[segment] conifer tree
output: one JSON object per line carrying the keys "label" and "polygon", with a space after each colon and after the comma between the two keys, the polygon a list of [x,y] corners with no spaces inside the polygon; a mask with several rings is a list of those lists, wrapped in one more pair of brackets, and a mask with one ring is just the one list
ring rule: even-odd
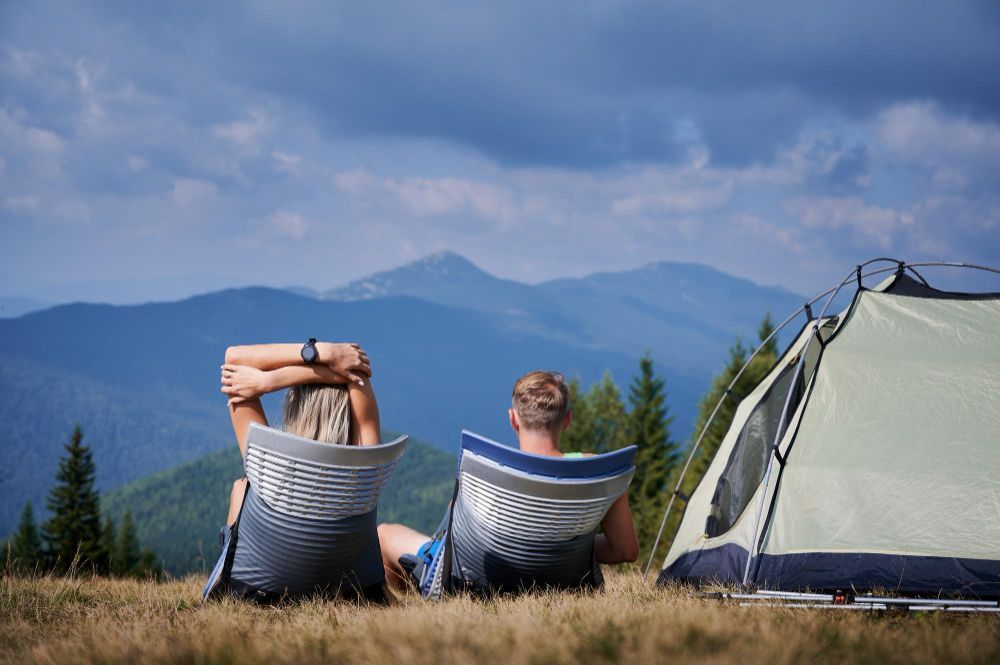
{"label": "conifer tree", "polygon": [[[730,396],[723,400],[711,424],[705,432],[695,456],[684,478],[681,491],[689,497],[706,472],[731,424],[740,400],[748,394],[767,374],[777,360],[779,354],[777,340],[773,337],[754,358],[733,387]],[[737,340],[729,349],[729,358],[721,373],[714,378],[712,386],[700,402],[698,416],[690,445],[694,445],[712,412],[730,384],[747,361],[749,352],[741,341]],[[663,538],[665,542],[669,542],[680,521],[684,506],[677,504],[665,529]],[[762,343],[773,330],[773,324],[768,312],[758,330],[758,339]],[[669,483],[668,493],[676,484],[681,465],[679,465]],[[664,505],[658,517],[657,530],[663,515]],[[664,554],[662,544],[659,556]]]}
{"label": "conifer tree", "polygon": [[142,548],[139,557],[138,563],[133,568],[131,573],[134,577],[145,578],[150,578],[159,580],[163,574],[163,570],[156,558],[155,553],[149,548]]}
{"label": "conifer tree", "polygon": [[126,511],[121,523],[112,558],[113,565],[112,570],[117,576],[125,576],[135,574],[141,558],[141,553],[133,519],[130,511]]}
{"label": "conifer tree", "polygon": [[114,573],[116,562],[116,545],[117,541],[114,523],[110,515],[105,515],[101,531],[101,562],[99,568],[103,573]]}
{"label": "conifer tree", "polygon": [[594,384],[588,392],[586,397],[589,408],[593,431],[592,437],[593,441],[591,450],[596,453],[609,452],[630,444],[627,440],[628,416],[620,392],[610,373],[606,371],[599,382]]}
{"label": "conifer tree", "polygon": [[[754,385],[742,379],[748,375],[746,371],[739,382],[733,388],[732,395],[723,401],[704,435],[684,480],[683,490],[687,495],[692,491],[706,471],[729,427],[738,405],[737,395],[743,396],[742,390]],[[748,353],[742,343],[738,340],[729,348],[729,358],[721,373],[714,378],[711,387],[699,404],[699,411],[690,445],[694,445],[719,401],[725,394],[726,389],[746,362]]]}
{"label": "conifer tree", "polygon": [[767,339],[775,329],[773,321],[769,310],[758,329],[758,341],[765,345],[761,350],[761,355],[769,355],[776,359],[779,355],[779,351],[777,335],[769,340]]}
{"label": "conifer tree", "polygon": [[101,561],[101,533],[99,496],[94,486],[95,469],[90,450],[82,441],[83,437],[81,428],[77,424],[69,443],[65,445],[66,456],[61,459],[56,478],[57,484],[50,492],[47,504],[52,516],[43,526],[43,534],[48,546],[55,570],[65,572],[75,563],[85,567],[99,565]]}
{"label": "conifer tree", "polygon": [[13,572],[28,572],[36,570],[43,562],[42,544],[34,518],[32,503],[28,502],[25,506],[22,513],[18,528],[7,547],[7,559],[5,568]]}
{"label": "conifer tree", "polygon": [[654,373],[653,362],[648,352],[640,361],[640,371],[630,387],[629,402],[631,407],[628,418],[628,433],[630,442],[638,446],[635,462],[636,472],[629,489],[629,495],[641,547],[649,548],[655,535],[660,509],[664,502],[667,483],[678,458],[677,444],[670,439],[669,426],[673,418],[668,416],[665,401],[666,396],[663,379]]}
{"label": "conifer tree", "polygon": [[569,452],[592,452],[594,444],[594,426],[589,401],[582,391],[579,378],[575,377],[568,384],[569,399],[572,412],[572,421],[570,427],[563,432],[560,443],[563,450]]}

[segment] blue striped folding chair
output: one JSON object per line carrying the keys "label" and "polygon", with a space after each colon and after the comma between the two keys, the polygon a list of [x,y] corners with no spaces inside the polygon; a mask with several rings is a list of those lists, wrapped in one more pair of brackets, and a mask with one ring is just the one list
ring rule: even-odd
{"label": "blue striped folding chair", "polygon": [[556,458],[526,453],[463,430],[461,457],[455,495],[442,527],[443,542],[422,572],[420,585],[423,596],[437,600],[445,593],[462,589],[484,594],[517,592],[533,588],[558,589],[596,588],[604,584],[594,551],[595,532],[613,502],[626,492],[634,472],[635,445],[606,454],[582,458]]}
{"label": "blue striped folding chair", "polygon": [[248,434],[244,465],[249,485],[237,523],[225,531],[224,550],[204,589],[204,599],[229,594],[264,602],[313,594],[381,599],[384,573],[377,533],[377,505],[380,494],[406,448],[406,436],[377,446],[353,446],[321,443],[253,423]]}

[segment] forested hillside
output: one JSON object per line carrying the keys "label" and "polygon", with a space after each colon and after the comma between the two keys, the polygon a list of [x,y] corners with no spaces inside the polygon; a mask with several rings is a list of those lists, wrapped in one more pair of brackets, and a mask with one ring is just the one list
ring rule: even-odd
{"label": "forested hillside", "polygon": [[[118,520],[129,510],[134,517],[140,542],[154,550],[166,569],[175,574],[205,571],[213,565],[218,554],[217,534],[226,517],[232,481],[242,476],[241,458],[234,445],[177,467],[126,485],[105,495],[103,501],[105,511]],[[380,501],[379,521],[399,521],[429,533],[436,527],[451,496],[457,465],[455,457],[411,438],[406,452],[397,467]]]}

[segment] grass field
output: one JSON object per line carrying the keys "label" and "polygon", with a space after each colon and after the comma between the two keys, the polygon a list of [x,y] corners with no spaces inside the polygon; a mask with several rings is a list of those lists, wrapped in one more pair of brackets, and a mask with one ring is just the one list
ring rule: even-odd
{"label": "grass field", "polygon": [[54,578],[0,578],[0,663],[230,663],[237,665],[264,663],[477,663],[505,662],[531,664],[554,663],[808,663],[831,662],[900,663],[1000,663],[1000,618],[996,615],[895,614],[759,607],[745,608],[694,598],[685,589],[658,590],[644,584],[637,573],[610,574],[606,590],[591,594],[543,594],[486,602],[461,597],[432,605],[410,595],[389,609],[310,600],[275,609],[228,601],[202,605],[199,599],[201,579],[192,577],[166,583]]}

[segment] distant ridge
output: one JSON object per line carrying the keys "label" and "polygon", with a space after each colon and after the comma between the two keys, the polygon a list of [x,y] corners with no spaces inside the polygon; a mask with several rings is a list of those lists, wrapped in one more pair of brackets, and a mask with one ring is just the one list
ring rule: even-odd
{"label": "distant ridge", "polygon": [[495,277],[453,251],[438,252],[395,269],[376,273],[323,293],[323,299],[341,301],[375,300],[395,296],[410,296],[444,305],[465,308],[486,314],[493,324],[512,333],[529,333],[563,343],[619,351],[636,356],[647,348],[665,365],[690,372],[710,372],[723,350],[739,336],[749,341],[767,310],[778,316],[797,307],[804,298],[782,288],[761,286],[701,264],[662,261],[651,263],[632,270],[596,273],[585,277],[557,279],[532,285]]}

